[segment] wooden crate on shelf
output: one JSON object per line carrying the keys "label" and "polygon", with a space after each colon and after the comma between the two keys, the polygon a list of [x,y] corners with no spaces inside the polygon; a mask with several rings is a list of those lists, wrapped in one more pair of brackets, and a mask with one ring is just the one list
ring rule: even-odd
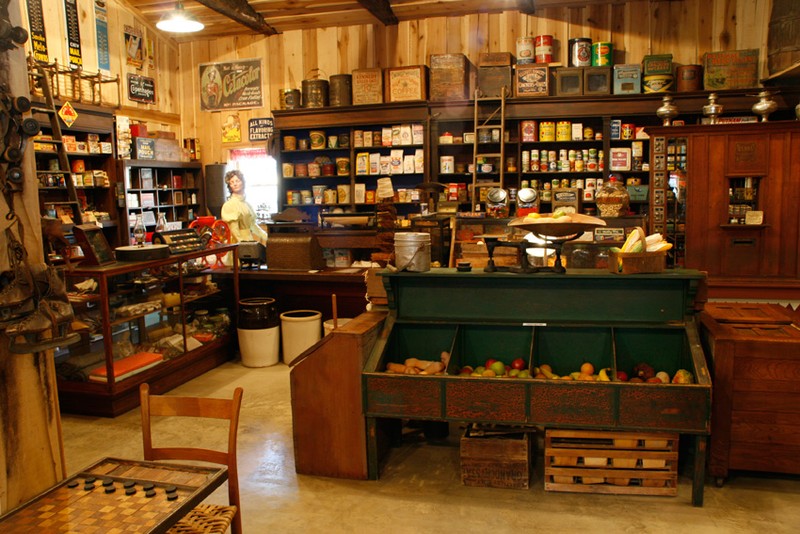
{"label": "wooden crate on shelf", "polygon": [[545,435],[545,491],[673,496],[677,495],[678,433],[658,433],[547,429]]}
{"label": "wooden crate on shelf", "polygon": [[469,486],[521,489],[528,489],[530,484],[531,460],[531,429],[504,426],[469,424],[460,440],[460,455],[462,484]]}

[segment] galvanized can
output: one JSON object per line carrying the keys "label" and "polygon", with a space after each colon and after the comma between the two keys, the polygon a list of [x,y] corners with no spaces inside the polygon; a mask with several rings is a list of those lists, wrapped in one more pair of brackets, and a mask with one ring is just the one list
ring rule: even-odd
{"label": "galvanized can", "polygon": [[331,107],[335,107],[348,106],[352,105],[352,75],[348,74],[338,74],[330,76],[330,94],[329,101]]}
{"label": "galvanized can", "polygon": [[310,79],[302,80],[302,106],[305,108],[320,108],[327,107],[329,103],[329,84],[327,80],[316,78]]}
{"label": "galvanized can", "polygon": [[296,89],[285,89],[281,94],[280,105],[281,109],[289,110],[296,109],[300,108],[301,103],[301,99],[300,90]]}

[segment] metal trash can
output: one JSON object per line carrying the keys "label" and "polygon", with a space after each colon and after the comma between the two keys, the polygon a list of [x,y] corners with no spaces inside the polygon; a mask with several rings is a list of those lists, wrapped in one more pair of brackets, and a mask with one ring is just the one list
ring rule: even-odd
{"label": "metal trash can", "polygon": [[292,310],[280,314],[283,346],[283,361],[288,365],[298,356],[318,341],[321,337],[322,324],[321,317],[321,312],[313,310]]}
{"label": "metal trash can", "polygon": [[259,298],[240,299],[237,330],[242,364],[247,367],[263,367],[277,364],[280,359],[280,323],[275,298]]}

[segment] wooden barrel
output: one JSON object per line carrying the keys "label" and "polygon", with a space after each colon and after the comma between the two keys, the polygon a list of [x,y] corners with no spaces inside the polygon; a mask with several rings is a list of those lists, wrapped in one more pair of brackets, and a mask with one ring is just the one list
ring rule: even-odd
{"label": "wooden barrel", "polygon": [[327,107],[329,102],[328,98],[329,84],[327,80],[316,78],[302,80],[302,108],[320,108]]}
{"label": "wooden barrel", "polygon": [[786,69],[800,62],[800,41],[797,37],[800,33],[800,3],[795,0],[774,0],[769,24],[768,37],[768,70],[771,75]]}
{"label": "wooden barrel", "polygon": [[348,74],[339,74],[330,76],[330,93],[329,102],[331,107],[349,106],[352,105],[352,75]]}

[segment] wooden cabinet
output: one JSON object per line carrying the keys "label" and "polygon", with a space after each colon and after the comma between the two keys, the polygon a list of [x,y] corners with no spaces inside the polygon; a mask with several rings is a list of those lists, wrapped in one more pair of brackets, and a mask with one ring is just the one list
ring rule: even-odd
{"label": "wooden cabinet", "polygon": [[201,162],[158,161],[152,160],[119,160],[119,174],[122,190],[120,214],[122,243],[128,243],[137,215],[142,215],[147,231],[152,232],[155,228],[159,213],[164,213],[168,223],[179,223],[184,228],[199,215],[204,202],[204,195],[202,167]]}
{"label": "wooden cabinet", "polygon": [[800,331],[791,312],[777,305],[715,302],[708,304],[699,317],[701,337],[709,359],[714,387],[709,465],[709,472],[721,486],[731,470],[748,470],[800,474],[800,447],[797,436],[800,431],[800,395],[795,384],[800,372]]}
{"label": "wooden cabinet", "polygon": [[[116,169],[113,115],[104,110],[75,104],[79,118],[69,127],[61,123],[63,141],[55,140],[50,126],[51,114],[40,107],[33,107],[33,115],[41,124],[42,130],[39,135],[31,139],[35,158],[40,211],[41,215],[63,219],[65,233],[70,234],[72,224],[95,222],[103,227],[106,238],[113,247],[118,245],[118,222],[115,189]],[[59,150],[63,147],[66,154],[66,161],[71,168],[62,168],[63,163],[59,159]],[[74,186],[75,198],[71,198],[67,183],[69,179]]]}
{"label": "wooden cabinet", "polygon": [[[56,353],[56,367],[60,405],[64,411],[91,415],[116,416],[139,405],[138,386],[147,381],[154,392],[162,393],[195,377],[232,357],[230,325],[238,303],[238,261],[233,264],[233,291],[228,297],[218,289],[203,259],[210,253],[206,250],[172,256],[158,260],[135,262],[115,262],[105,266],[89,267],[80,266],[65,272],[69,298],[78,320],[87,325],[80,341]],[[218,252],[236,251],[235,245],[226,245],[218,247]]]}
{"label": "wooden cabinet", "polygon": [[[800,168],[795,161],[800,149],[800,125],[797,121],[727,125],[710,125],[648,129],[653,140],[652,159],[656,162],[650,180],[663,186],[653,188],[651,199],[652,230],[674,235],[678,249],[685,249],[685,267],[707,271],[709,279],[709,296],[725,298],[762,298],[795,299],[800,297],[800,267],[798,263],[797,246],[800,235],[800,212],[797,208],[797,199],[800,195]],[[666,214],[652,212],[660,206],[665,206]]]}

